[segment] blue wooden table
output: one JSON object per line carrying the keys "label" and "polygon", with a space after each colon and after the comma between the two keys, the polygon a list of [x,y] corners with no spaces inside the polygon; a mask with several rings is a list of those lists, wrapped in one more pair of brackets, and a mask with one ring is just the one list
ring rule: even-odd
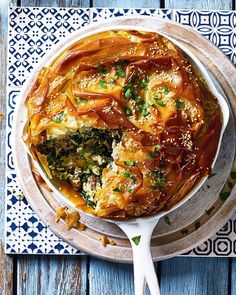
{"label": "blue wooden table", "polygon": [[[28,295],[42,294],[47,295],[87,294],[94,295],[126,295],[133,294],[133,281],[132,266],[106,262],[87,256],[80,257],[64,256],[8,256],[4,255],[4,178],[5,120],[0,120],[1,139],[0,145],[0,189],[2,199],[0,205],[0,294],[5,295],[11,294]],[[178,257],[155,264],[163,295],[236,295],[236,259],[226,258],[202,258]],[[0,0],[0,38],[1,42],[0,53],[1,76],[0,83],[0,112],[5,113],[6,81],[6,63],[7,13],[8,5],[27,6],[49,6],[84,7],[148,7],[200,9],[224,9],[228,10],[235,9],[235,0],[129,0],[122,0],[118,1],[112,0],[8,0]]]}

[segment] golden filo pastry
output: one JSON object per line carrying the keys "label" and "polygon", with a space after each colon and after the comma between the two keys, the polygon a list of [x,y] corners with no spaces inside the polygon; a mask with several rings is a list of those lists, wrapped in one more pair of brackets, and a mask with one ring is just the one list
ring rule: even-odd
{"label": "golden filo pastry", "polygon": [[126,30],[112,30],[90,36],[76,42],[61,53],[49,66],[42,68],[25,102],[28,112],[28,123],[25,129],[23,138],[35,160],[41,164],[49,177],[66,197],[70,199],[78,208],[102,217],[126,220],[133,217],[153,215],[162,210],[168,210],[180,200],[205,176],[211,174],[211,167],[216,153],[222,126],[222,116],[217,100],[208,89],[201,77],[181,50],[168,39],[156,33]]}

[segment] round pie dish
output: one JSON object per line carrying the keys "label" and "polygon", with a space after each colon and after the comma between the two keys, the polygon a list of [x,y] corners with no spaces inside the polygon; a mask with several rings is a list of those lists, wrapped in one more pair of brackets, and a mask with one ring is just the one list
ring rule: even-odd
{"label": "round pie dish", "polygon": [[[220,106],[222,114],[222,126],[219,139],[219,143],[217,147],[216,155],[212,164],[213,166],[218,154],[223,133],[228,121],[229,114],[229,110],[227,105],[223,97],[219,94],[214,85],[209,75],[202,64],[187,48],[177,41],[171,39],[177,46],[181,48],[198,69],[201,74],[206,82],[210,90],[216,97]],[[133,26],[125,26],[121,25],[121,26],[108,27],[104,29],[99,29],[93,30],[87,34],[83,34],[78,32],[73,35],[68,42],[64,42],[56,47],[52,51],[45,59],[42,63],[44,65],[50,64],[56,53],[58,54],[59,50],[62,51],[76,40],[80,39],[87,36],[109,30],[115,30],[119,29],[124,30],[128,30],[133,29],[141,31],[151,31],[143,27]],[[53,185],[51,181],[48,180],[48,178],[40,165],[36,162],[36,166],[40,173],[43,177],[46,182],[56,195],[71,206],[74,207],[74,203],[69,201],[64,197],[59,189]],[[35,72],[32,79],[28,80],[28,82],[25,86],[24,90],[22,93],[22,97],[25,98],[31,88],[34,81],[37,76],[42,65],[41,64]],[[188,199],[200,188],[207,177],[204,177],[193,190],[186,195],[184,199],[177,204],[175,208],[181,205]],[[165,35],[163,31],[161,35]]]}
{"label": "round pie dish", "polygon": [[26,98],[26,104],[28,115],[24,129],[23,136],[28,152],[33,158],[39,172],[52,190],[61,197],[66,196],[77,208],[101,217],[125,220],[136,217],[142,217],[169,210],[173,207],[178,206],[198,190],[211,172],[213,166],[218,154],[223,133],[229,118],[229,109],[224,99],[215,87],[210,77],[199,60],[182,45],[159,34],[137,27],[128,26],[124,27],[116,26],[93,32],[88,35],[81,35],[79,39],[75,39],[58,53],[57,57],[51,56],[40,70],[39,74],[31,89]]}

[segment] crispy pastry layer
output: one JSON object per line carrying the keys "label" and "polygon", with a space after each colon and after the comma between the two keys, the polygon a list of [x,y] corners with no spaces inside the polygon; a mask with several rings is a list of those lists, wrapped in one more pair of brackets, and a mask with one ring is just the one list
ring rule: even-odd
{"label": "crispy pastry layer", "polygon": [[[221,111],[217,102],[184,54],[170,41],[157,33],[118,30],[120,31],[108,31],[82,39],[66,49],[49,66],[42,69],[26,100],[29,124],[25,131],[24,138],[32,154],[43,166],[49,178],[56,183],[64,195],[75,203],[78,207],[101,217],[124,219],[136,216],[148,216],[170,208],[185,196],[203,176],[211,173],[211,166],[216,152],[222,125]],[[88,135],[90,130],[97,136],[97,129],[109,132],[109,138],[104,135],[109,145],[106,152],[103,147],[101,154],[92,148],[88,148],[90,141],[94,147],[98,144]],[[65,148],[56,142],[63,140],[70,142],[76,134],[79,138],[72,148]],[[93,181],[98,179],[93,191],[89,191],[89,175]],[[60,164],[67,173],[60,177]],[[57,157],[55,166],[51,155],[52,151]],[[119,141],[114,140],[118,130],[121,134]],[[86,144],[81,142],[81,136],[87,139]],[[105,146],[104,142],[99,141],[98,146]],[[84,172],[89,170],[87,180]],[[94,162],[98,166],[98,170],[94,169]],[[88,157],[82,150],[87,149]],[[70,170],[66,169],[70,162]],[[111,153],[107,153],[112,146]],[[44,143],[49,143],[46,148]]]}

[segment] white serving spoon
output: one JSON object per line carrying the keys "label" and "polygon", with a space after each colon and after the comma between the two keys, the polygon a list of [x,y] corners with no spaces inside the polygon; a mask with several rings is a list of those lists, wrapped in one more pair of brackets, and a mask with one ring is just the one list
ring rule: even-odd
{"label": "white serving spoon", "polygon": [[[192,197],[203,184],[208,177],[204,177],[199,182],[185,197],[168,211],[164,211],[149,217],[138,218],[131,221],[122,221],[106,220],[115,224],[121,228],[130,240],[133,252],[134,277],[135,295],[141,295],[145,294],[146,284],[147,283],[149,287],[151,295],[159,295],[160,291],[151,254],[151,239],[152,233],[160,218],[181,206],[183,204]],[[219,152],[221,142],[223,134],[229,119],[229,109],[225,100],[217,90],[210,76],[200,61],[195,57],[193,53],[182,44],[174,39],[162,34],[168,38],[185,52],[195,65],[206,82],[210,90],[217,99],[221,109],[223,122],[217,150],[212,166],[213,167]],[[132,29],[144,31],[150,31],[145,28],[137,26],[123,26],[119,25],[97,29],[92,32],[83,35],[82,33],[76,32],[69,38],[68,42],[62,42],[58,47],[53,49],[48,57],[44,59],[35,72],[33,76],[24,86],[21,93],[21,97],[25,98],[32,86],[34,81],[38,74],[41,67],[49,64],[59,52],[75,42],[75,38],[80,39],[99,32],[115,29]],[[43,168],[39,163],[34,161],[37,169],[47,184],[52,190],[56,196],[73,208],[78,210],[58,189],[48,178]],[[22,141],[27,153],[30,154],[30,151],[23,141]],[[22,130],[24,129],[26,122],[24,122]],[[16,112],[21,110],[17,109]]]}
{"label": "white serving spoon", "polygon": [[135,295],[141,295],[145,294],[146,286],[146,282],[148,286],[151,295],[160,295],[160,290],[152,258],[151,251],[151,239],[153,231],[161,217],[162,217],[174,210],[183,204],[193,196],[196,192],[203,184],[208,177],[203,177],[193,190],[186,195],[186,197],[179,202],[168,211],[162,211],[152,216],[138,218],[134,220],[128,221],[121,221],[107,220],[110,222],[115,224],[120,227],[127,236],[131,244],[133,253],[134,282],[135,291]]}
{"label": "white serving spoon", "polygon": [[154,266],[151,253],[151,241],[152,233],[159,220],[165,213],[161,213],[163,214],[158,214],[152,217],[144,218],[137,219],[136,221],[120,222],[114,222],[122,229],[129,239],[132,247],[133,255],[134,282],[135,295],[141,295],[145,294],[146,288],[146,283],[148,284],[151,295],[160,295],[160,290]]}

